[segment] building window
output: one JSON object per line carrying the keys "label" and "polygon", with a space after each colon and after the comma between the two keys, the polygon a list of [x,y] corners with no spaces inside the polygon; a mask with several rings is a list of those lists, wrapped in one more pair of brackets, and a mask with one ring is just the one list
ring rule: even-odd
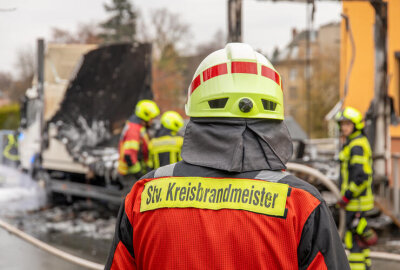
{"label": "building window", "polygon": [[293,100],[298,98],[297,87],[295,86],[291,86],[289,89],[289,97],[292,101]]}
{"label": "building window", "polygon": [[292,68],[291,70],[290,68],[289,76],[289,80],[292,80],[290,81],[296,80],[297,76],[297,70],[296,68]]}
{"label": "building window", "polygon": [[293,46],[291,52],[291,58],[293,59],[297,59],[298,57],[298,53],[299,49],[298,46]]}
{"label": "building window", "polygon": [[313,67],[310,65],[308,65],[304,70],[304,77],[307,79],[312,77],[313,75]]}
{"label": "building window", "polygon": [[313,48],[310,44],[309,50],[308,51],[306,47],[305,52],[305,59],[312,59],[313,57],[312,58],[313,52]]}

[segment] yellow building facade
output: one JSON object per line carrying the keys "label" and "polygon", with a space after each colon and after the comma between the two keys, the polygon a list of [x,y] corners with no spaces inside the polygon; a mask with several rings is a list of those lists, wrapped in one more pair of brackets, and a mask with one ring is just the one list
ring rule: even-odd
{"label": "yellow building facade", "polygon": [[[375,14],[375,10],[369,2],[343,2],[343,13],[348,16],[353,34],[355,43],[355,61],[349,79],[348,92],[345,101],[345,106],[352,106],[360,110],[363,114],[367,111],[374,96],[375,66],[374,32]],[[400,0],[387,0],[388,10],[387,48],[388,78],[388,93],[394,100],[394,104],[397,116],[400,114],[400,10]],[[341,26],[341,51],[340,76],[341,94],[343,97],[345,80],[350,64],[352,56],[352,47],[349,34],[346,30],[344,19]],[[400,125],[396,127],[391,126],[390,132],[391,138],[392,152],[400,152]]]}

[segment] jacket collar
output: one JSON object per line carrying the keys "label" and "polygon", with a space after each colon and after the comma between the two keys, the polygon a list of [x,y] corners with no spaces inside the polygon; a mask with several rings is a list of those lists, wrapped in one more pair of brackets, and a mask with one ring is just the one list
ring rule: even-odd
{"label": "jacket collar", "polygon": [[349,141],[361,135],[363,133],[359,130],[356,130],[356,131],[349,135],[348,138]]}
{"label": "jacket collar", "polygon": [[132,123],[135,123],[143,126],[142,123],[143,120],[138,117],[134,114],[132,115],[131,116],[128,121]]}

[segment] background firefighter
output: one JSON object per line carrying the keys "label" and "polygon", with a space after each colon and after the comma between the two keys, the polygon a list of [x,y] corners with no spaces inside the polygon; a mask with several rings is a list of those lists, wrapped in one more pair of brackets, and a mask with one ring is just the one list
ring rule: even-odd
{"label": "background firefighter", "polygon": [[161,128],[156,132],[155,137],[151,139],[150,158],[154,169],[158,168],[162,166],[170,164],[175,163],[181,160],[181,149],[183,142],[182,136],[177,135],[180,129],[184,126],[184,122],[181,116],[177,112],[173,111],[166,111],[161,117]]}
{"label": "background firefighter", "polygon": [[123,186],[130,186],[132,182],[138,179],[147,172],[149,159],[149,137],[147,133],[147,128],[150,124],[153,118],[157,117],[159,114],[159,109],[155,102],[150,100],[142,100],[137,103],[135,110],[135,114],[130,117],[125,126],[121,134],[121,138],[119,144],[119,153],[120,155],[118,165],[118,171],[121,176],[121,181]]}
{"label": "background firefighter", "polygon": [[364,123],[362,121],[362,116],[359,111],[351,107],[347,107],[336,115],[336,119],[339,123],[342,136],[346,138],[339,156],[341,164],[340,179],[340,186],[342,198],[338,203],[340,207],[346,208],[346,232],[344,241],[346,248],[350,250],[349,260],[351,269],[370,269],[371,265],[370,252],[368,246],[375,244],[377,240],[377,236],[375,232],[368,227],[367,221],[364,215],[366,211],[373,209],[374,204],[374,200],[371,187],[372,181],[372,152],[368,140],[363,132]]}

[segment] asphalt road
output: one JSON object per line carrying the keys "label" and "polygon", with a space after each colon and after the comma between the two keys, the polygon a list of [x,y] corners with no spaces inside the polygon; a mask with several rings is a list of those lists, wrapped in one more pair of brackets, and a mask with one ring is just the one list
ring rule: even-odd
{"label": "asphalt road", "polygon": [[22,270],[26,269],[35,270],[48,270],[52,269],[65,270],[80,270],[86,269],[54,256],[27,243],[15,236],[8,233],[1,229],[0,230],[0,269],[9,270]]}

